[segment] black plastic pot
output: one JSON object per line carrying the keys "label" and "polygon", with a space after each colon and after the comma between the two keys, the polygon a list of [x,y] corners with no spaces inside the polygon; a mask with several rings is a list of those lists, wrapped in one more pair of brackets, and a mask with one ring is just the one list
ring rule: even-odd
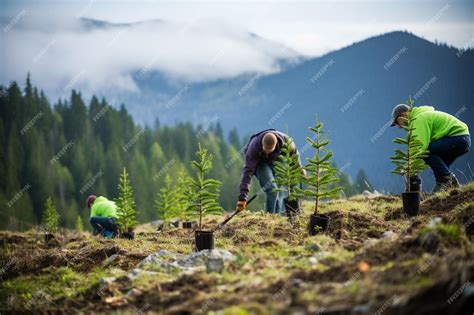
{"label": "black plastic pot", "polygon": [[417,176],[414,176],[410,178],[410,186],[409,188],[407,183],[406,187],[406,191],[417,192],[421,192],[422,190],[422,182],[421,178]]}
{"label": "black plastic pot", "polygon": [[286,212],[286,214],[290,222],[293,222],[294,218],[300,214],[299,203],[298,205],[298,200],[288,200],[288,198],[284,198],[284,204]]}
{"label": "black plastic pot", "polygon": [[126,239],[133,240],[135,238],[135,234],[134,231],[128,231],[130,232],[126,232],[120,233],[120,238],[122,239]]}
{"label": "black plastic pot", "polygon": [[466,225],[465,231],[467,236],[470,238],[473,238],[474,236],[474,222],[469,223],[471,224]]}
{"label": "black plastic pot", "polygon": [[195,240],[196,250],[199,251],[207,249],[212,250],[214,247],[214,238],[213,231],[208,231],[198,230],[196,231],[195,232]]}
{"label": "black plastic pot", "polygon": [[409,216],[415,216],[419,214],[420,202],[420,194],[417,190],[413,192],[406,192],[402,193],[403,208],[405,213]]}
{"label": "black plastic pot", "polygon": [[196,221],[183,221],[182,223],[182,227],[185,229],[190,229],[194,228],[195,224],[196,226]]}
{"label": "black plastic pot", "polygon": [[51,233],[47,232],[46,234],[45,232],[44,238],[45,244],[50,245],[48,244],[53,244],[56,240],[54,235]]}
{"label": "black plastic pot", "polygon": [[308,231],[309,235],[315,235],[319,233],[325,233],[328,229],[330,221],[329,217],[325,215],[319,215],[311,214],[308,226]]}

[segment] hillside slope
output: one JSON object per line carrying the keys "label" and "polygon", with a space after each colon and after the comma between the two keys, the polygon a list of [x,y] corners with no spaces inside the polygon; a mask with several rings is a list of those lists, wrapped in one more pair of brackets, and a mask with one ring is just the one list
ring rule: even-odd
{"label": "hillside slope", "polygon": [[[354,178],[360,168],[365,169],[378,190],[401,192],[402,186],[398,178],[388,173],[392,167],[389,158],[395,145],[390,140],[402,132],[387,125],[393,106],[406,100],[410,94],[415,98],[415,105],[432,105],[439,109],[458,116],[473,129],[474,113],[468,105],[474,103],[474,94],[470,91],[474,78],[474,50],[461,52],[454,48],[435,44],[407,32],[392,32],[365,40],[318,58],[313,58],[273,75],[263,76],[251,74],[233,79],[194,84],[182,82],[169,83],[160,73],[150,73],[138,83],[142,92],[139,96],[125,97],[127,104],[138,120],[149,121],[150,117],[157,117],[163,122],[190,121],[195,124],[220,121],[225,132],[236,126],[243,136],[267,128],[288,129],[298,145],[303,146],[308,135],[307,126],[313,125],[316,112],[330,131],[336,163],[340,166],[349,165],[346,169]],[[454,170],[462,181],[472,180],[473,175],[466,163],[474,157],[473,153],[469,153],[455,164]],[[431,174],[426,174],[426,188],[430,189],[433,184]],[[174,100],[170,109],[170,100]]]}
{"label": "hillside slope", "polygon": [[[367,314],[379,311],[385,314],[472,314],[472,309],[474,270],[474,247],[472,241],[474,210],[474,184],[426,198],[422,205],[421,215],[411,219],[403,216],[399,197],[383,196],[372,198],[357,196],[347,200],[338,200],[325,204],[323,211],[333,219],[327,235],[308,237],[302,228],[292,228],[283,217],[252,213],[246,213],[230,222],[226,228],[216,234],[216,247],[226,260],[222,272],[206,272],[205,268],[192,266],[203,256],[185,256],[192,252],[192,231],[175,229],[158,232],[150,225],[142,225],[136,240],[105,240],[86,234],[79,234],[65,231],[58,237],[59,245],[51,248],[44,247],[39,233],[33,231],[26,233],[0,232],[2,275],[0,287],[0,311],[54,311],[72,313],[98,311],[104,312],[115,311],[174,314],[204,313],[223,314]],[[214,217],[206,221],[207,228],[214,227],[222,218]],[[306,212],[300,224],[303,228],[311,205],[306,204]],[[179,257],[185,257],[186,265],[175,265]],[[139,264],[146,256],[159,252],[147,259],[148,264]]]}

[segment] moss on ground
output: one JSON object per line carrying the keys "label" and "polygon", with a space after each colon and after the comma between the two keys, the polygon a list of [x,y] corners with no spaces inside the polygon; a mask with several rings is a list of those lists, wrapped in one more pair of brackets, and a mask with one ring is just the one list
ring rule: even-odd
{"label": "moss on ground", "polygon": [[[184,273],[179,270],[150,269],[156,274],[144,274],[130,281],[120,280],[146,256],[162,249],[177,253],[188,254],[193,251],[194,240],[193,231],[174,228],[159,232],[150,224],[138,226],[135,240],[105,240],[86,233],[81,234],[64,231],[58,236],[59,246],[47,249],[42,242],[42,234],[34,230],[23,233],[0,232],[0,258],[3,268],[0,290],[0,310],[13,310],[101,312],[144,312],[177,314],[188,311],[215,314],[277,314],[290,312],[349,311],[357,305],[367,305],[373,313],[394,294],[406,301],[423,291],[457,278],[460,273],[471,270],[474,259],[474,247],[465,234],[465,225],[474,215],[474,185],[431,196],[424,200],[421,214],[415,218],[408,218],[401,213],[401,202],[398,196],[385,196],[373,198],[358,196],[344,200],[335,200],[323,203],[321,210],[332,218],[329,233],[309,237],[306,231],[307,218],[312,211],[312,203],[302,203],[303,214],[295,226],[290,225],[285,217],[270,215],[261,212],[240,214],[223,229],[215,233],[215,247],[228,250],[236,256],[236,260],[227,263],[223,274],[208,274],[204,271]],[[427,252],[422,240],[429,232],[440,236],[435,248]],[[224,218],[212,215],[205,222],[206,229],[213,229]],[[112,285],[99,285],[99,279],[105,277],[119,277]],[[429,227],[433,217],[442,217],[443,223]],[[394,237],[382,238],[383,232],[393,231]],[[117,255],[116,259],[108,261],[111,255]]]}

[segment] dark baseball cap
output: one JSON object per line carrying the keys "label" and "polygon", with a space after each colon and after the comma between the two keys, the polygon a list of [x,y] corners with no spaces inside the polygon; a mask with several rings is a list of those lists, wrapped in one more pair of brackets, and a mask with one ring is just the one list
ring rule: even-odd
{"label": "dark baseball cap", "polygon": [[392,122],[391,126],[395,126],[396,124],[396,120],[402,113],[410,110],[410,108],[408,105],[404,104],[399,104],[395,106],[392,111]]}

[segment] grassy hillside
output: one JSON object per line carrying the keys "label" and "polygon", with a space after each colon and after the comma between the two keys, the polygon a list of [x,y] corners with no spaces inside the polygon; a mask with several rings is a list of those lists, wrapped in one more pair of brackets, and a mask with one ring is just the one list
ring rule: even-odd
{"label": "grassy hillside", "polygon": [[[457,312],[468,305],[463,292],[474,279],[474,245],[465,231],[474,218],[474,183],[464,187],[427,197],[422,204],[420,217],[406,218],[402,211],[400,198],[393,196],[368,197],[357,196],[347,200],[337,200],[323,205],[323,211],[333,219],[327,235],[308,237],[304,227],[312,205],[304,204],[305,212],[299,227],[291,227],[286,218],[259,213],[245,213],[231,221],[223,230],[216,233],[216,248],[228,250],[235,256],[234,260],[225,262],[223,273],[209,273],[202,268],[182,270],[166,264],[140,266],[139,270],[133,271],[144,257],[163,249],[170,251],[162,258],[172,262],[174,254],[191,254],[194,234],[190,230],[170,229],[158,233],[151,224],[139,226],[137,240],[106,240],[89,235],[64,230],[58,238],[59,245],[48,248],[43,245],[42,234],[32,230],[26,233],[0,232],[1,255],[0,311],[60,311],[68,313],[98,311],[105,312],[185,314],[189,313],[238,314],[305,314],[372,313],[377,312],[411,314]],[[205,223],[208,228],[215,227],[222,217],[211,217]],[[434,224],[434,219],[442,217],[442,223]]]}

